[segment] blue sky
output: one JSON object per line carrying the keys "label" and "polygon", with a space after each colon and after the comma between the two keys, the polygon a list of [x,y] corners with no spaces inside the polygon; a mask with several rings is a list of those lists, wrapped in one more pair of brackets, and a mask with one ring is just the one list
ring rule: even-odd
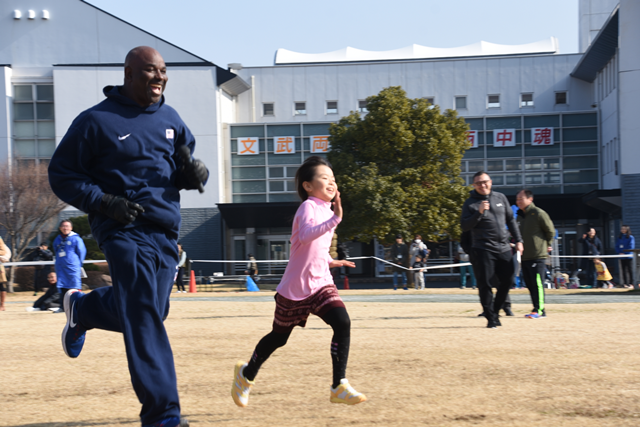
{"label": "blue sky", "polygon": [[379,51],[396,49],[415,44],[433,47],[454,47],[468,45],[482,40],[500,44],[524,44],[554,37],[559,39],[560,53],[574,53],[578,51],[578,0],[332,0],[316,1],[292,0],[247,0],[241,1],[196,0],[87,0],[87,2],[188,51],[224,67],[229,63],[238,62],[246,66],[262,66],[273,65],[276,49],[281,48],[306,53],[323,53],[347,47]]}

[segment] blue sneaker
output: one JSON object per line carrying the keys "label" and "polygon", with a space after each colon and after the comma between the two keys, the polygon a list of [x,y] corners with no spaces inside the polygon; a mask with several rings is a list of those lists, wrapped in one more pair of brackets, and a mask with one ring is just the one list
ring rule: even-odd
{"label": "blue sneaker", "polygon": [[525,315],[526,318],[535,319],[542,317],[536,312],[532,312],[532,313]]}
{"label": "blue sneaker", "polygon": [[189,422],[185,419],[178,417],[169,417],[157,422],[150,424],[143,425],[143,427],[189,427]]}
{"label": "blue sneaker", "polygon": [[62,345],[65,352],[69,357],[74,358],[78,357],[84,345],[86,330],[83,326],[78,323],[77,314],[77,309],[76,304],[79,299],[85,296],[85,294],[75,289],[67,292],[64,296],[64,304],[67,321],[62,333]]}

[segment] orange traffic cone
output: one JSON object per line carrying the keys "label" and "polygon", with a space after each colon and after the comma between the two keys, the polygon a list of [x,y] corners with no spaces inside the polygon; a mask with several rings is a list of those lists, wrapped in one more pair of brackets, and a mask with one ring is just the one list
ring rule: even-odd
{"label": "orange traffic cone", "polygon": [[195,274],[193,270],[190,271],[190,276],[189,293],[195,293],[197,292],[195,278]]}
{"label": "orange traffic cone", "polygon": [[344,280],[344,288],[345,290],[349,290],[350,289],[349,285],[349,281],[348,276],[345,275]]}

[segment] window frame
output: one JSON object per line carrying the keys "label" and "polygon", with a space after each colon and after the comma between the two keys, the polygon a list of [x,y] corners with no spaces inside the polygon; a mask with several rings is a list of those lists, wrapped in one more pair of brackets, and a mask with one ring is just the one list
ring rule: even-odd
{"label": "window frame", "polygon": [[[330,101],[326,101],[325,104],[325,114],[328,115],[338,114],[338,102],[337,100],[334,100]],[[335,108],[329,108],[329,103],[335,103]],[[329,111],[331,110],[336,110],[334,111]]]}
{"label": "window frame", "polygon": [[[486,100],[487,101],[486,108],[489,109],[497,109],[501,108],[500,95],[501,94],[488,94]],[[497,102],[491,102],[491,97],[497,97]]]}
{"label": "window frame", "polygon": [[[554,105],[568,105],[569,103],[569,98],[568,91],[564,90],[566,91],[555,91],[554,94]],[[560,94],[564,94],[564,103],[559,103],[558,100],[559,95],[562,95]]]}
{"label": "window frame", "polygon": [[[527,108],[534,107],[535,103],[534,102],[533,92],[524,92],[520,94],[520,108]],[[527,95],[531,96],[531,100],[529,101],[524,101],[524,99],[523,99],[525,95]]]}
{"label": "window frame", "polygon": [[[265,117],[274,117],[275,115],[275,103],[273,102],[263,102],[262,105],[262,116]],[[266,113],[266,107],[270,105],[271,107],[271,113],[269,114]]]}
{"label": "window frame", "polygon": [[[12,91],[14,95],[12,104],[11,137],[12,150],[14,159],[20,163],[25,163],[32,162],[36,165],[43,163],[48,163],[51,158],[56,147],[55,122],[55,92],[53,82],[42,82],[14,81],[11,85]],[[16,143],[22,141],[33,141],[34,147],[33,155],[17,155],[18,151]],[[17,119],[15,113],[16,109],[16,105],[30,105],[32,110],[32,118],[28,119]],[[32,126],[33,134],[30,136],[16,136],[17,123],[27,123]],[[26,86],[31,87],[31,99],[19,99],[15,96],[16,87]],[[51,105],[52,109],[52,117],[48,118],[40,118],[38,105]],[[47,123],[53,125],[53,135],[40,135],[41,128],[40,123]],[[51,91],[51,99],[40,99],[40,87],[48,87]],[[52,154],[44,154],[44,143],[53,143],[53,151],[49,150]]]}
{"label": "window frame", "polygon": [[[303,116],[307,115],[306,101],[294,101],[294,116]],[[303,107],[304,108],[299,108],[299,107]]]}

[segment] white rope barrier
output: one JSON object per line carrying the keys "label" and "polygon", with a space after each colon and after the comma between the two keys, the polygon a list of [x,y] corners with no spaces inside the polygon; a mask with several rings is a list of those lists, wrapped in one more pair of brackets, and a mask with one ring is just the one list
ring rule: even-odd
{"label": "white rope barrier", "polygon": [[[20,262],[12,262],[2,263],[5,267],[12,266],[20,266],[43,265],[55,265],[55,261],[22,261]],[[85,260],[82,264],[89,264],[106,263],[106,260]]]}
{"label": "white rope barrier", "polygon": [[[363,256],[359,257],[348,257],[347,260],[354,261],[352,260],[373,259],[400,269],[409,271],[418,270],[416,269],[410,268],[399,265],[391,261],[372,256]],[[577,255],[573,256],[551,255],[549,257],[562,258],[629,258],[633,255]],[[469,262],[460,263],[444,264],[423,267],[420,269],[428,270],[444,268],[454,268],[473,265]],[[213,263],[243,264],[247,264],[249,260],[192,260],[192,262]],[[250,262],[263,263],[288,263],[290,260],[258,260]]]}
{"label": "white rope barrier", "polygon": [[[631,258],[632,255],[554,255],[550,255],[550,257],[557,258],[602,258]],[[373,259],[400,269],[411,271],[415,269],[402,266],[388,260],[373,256],[362,256],[360,257],[350,257],[346,259],[352,261],[354,260]],[[54,265],[55,261],[27,261],[25,262],[13,262],[3,263],[4,267],[17,266]],[[463,263],[457,263],[428,266],[420,268],[426,270],[445,268],[454,268],[466,266],[471,266],[468,261]],[[247,264],[249,260],[193,260],[190,262],[205,263]],[[290,260],[256,260],[251,262],[259,263],[286,264]],[[85,260],[82,264],[91,264],[106,263],[106,260]]]}

